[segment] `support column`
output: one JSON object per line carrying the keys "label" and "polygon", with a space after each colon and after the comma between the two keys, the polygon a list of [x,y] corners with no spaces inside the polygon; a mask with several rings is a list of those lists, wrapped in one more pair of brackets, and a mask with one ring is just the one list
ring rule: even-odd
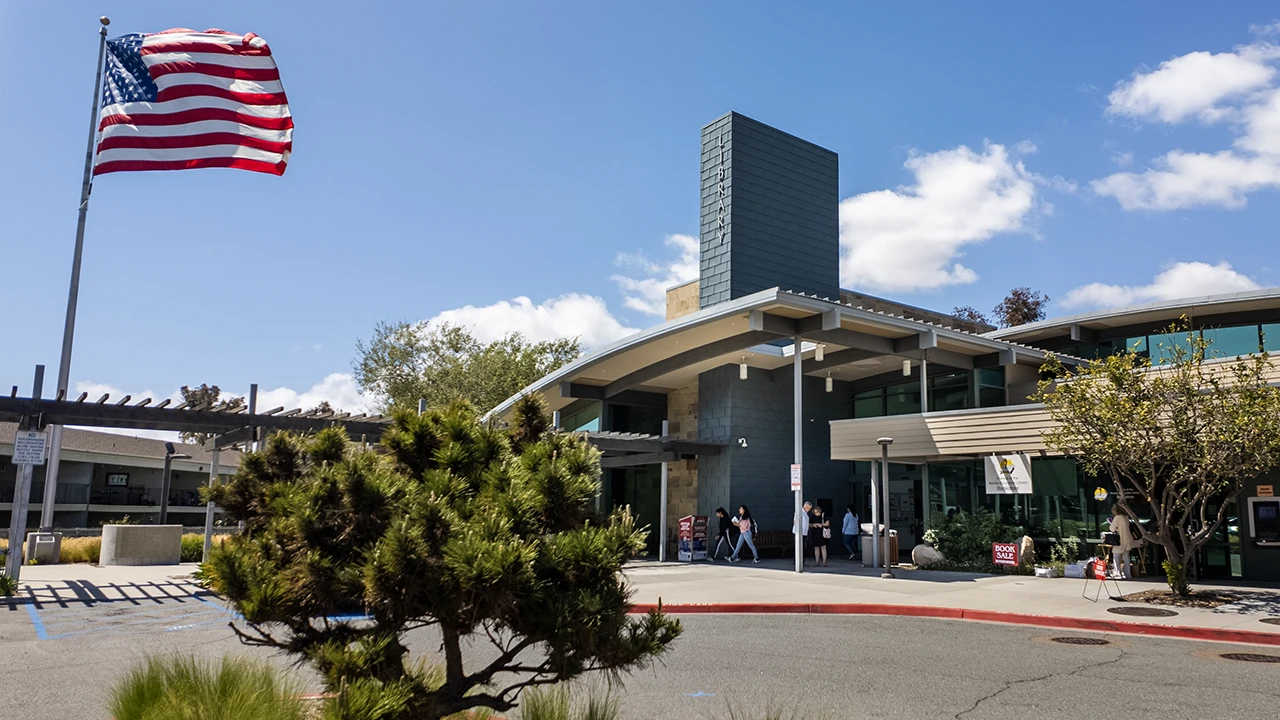
{"label": "support column", "polygon": [[929,412],[928,381],[927,376],[927,351],[922,351],[920,370],[921,413],[925,413]]}
{"label": "support column", "polygon": [[[794,494],[794,512],[793,521],[798,531],[799,527],[798,521],[802,514],[803,482],[803,430],[802,407],[802,339],[798,334],[794,339],[793,364],[794,368],[793,393],[794,425],[794,463],[801,466],[801,482]],[[796,573],[803,573],[803,538],[801,533],[796,531],[794,541],[794,569]]]}
{"label": "support column", "polygon": [[[206,512],[203,545],[202,562],[208,563],[212,545],[212,535],[215,513],[215,505],[211,500],[206,503]],[[218,436],[211,438],[214,445],[211,456],[211,465],[209,477],[209,487],[211,490],[217,481],[220,456],[220,450],[217,446]]]}
{"label": "support column", "polygon": [[880,567],[879,560],[880,541],[879,536],[880,512],[878,472],[878,464],[876,460],[871,460],[871,470],[870,478],[871,488],[871,532],[872,540],[871,545],[872,549],[871,554],[872,567],[876,568]]}
{"label": "support column", "polygon": [[[659,562],[665,562],[667,553],[667,539],[668,525],[667,521],[668,507],[668,464],[664,459],[660,464],[660,508],[659,531],[660,539],[658,557]],[[661,436],[665,440],[668,434],[669,422],[663,419],[661,429]]]}

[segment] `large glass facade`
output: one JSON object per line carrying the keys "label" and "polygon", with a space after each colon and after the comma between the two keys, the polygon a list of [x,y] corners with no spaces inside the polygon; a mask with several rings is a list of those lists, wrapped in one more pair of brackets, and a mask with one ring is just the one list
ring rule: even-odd
{"label": "large glass facade", "polygon": [[[1261,349],[1272,352],[1280,349],[1280,324],[1249,324],[1233,326],[1211,327],[1190,331],[1192,338],[1198,333],[1210,344],[1206,351],[1209,359],[1234,357],[1256,353]],[[1154,365],[1171,361],[1175,355],[1175,347],[1187,351],[1191,349],[1189,334],[1185,332],[1157,333],[1100,341],[1096,343],[1080,343],[1061,348],[1063,353],[1080,357],[1108,356],[1130,350],[1151,358]]]}
{"label": "large glass facade", "polygon": [[[989,368],[980,370],[939,374],[928,378],[930,411],[961,410],[982,407],[998,407],[1006,404],[1003,368]],[[919,413],[921,409],[920,380],[909,380],[854,394],[853,400],[853,417],[858,418],[887,416]]]}

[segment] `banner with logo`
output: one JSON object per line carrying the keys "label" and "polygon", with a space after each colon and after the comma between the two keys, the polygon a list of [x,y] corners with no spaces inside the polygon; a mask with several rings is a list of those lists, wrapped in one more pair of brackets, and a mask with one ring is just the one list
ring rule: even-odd
{"label": "banner with logo", "polygon": [[984,457],[986,493],[991,494],[1032,494],[1032,478],[1030,460],[1026,455],[1014,453]]}

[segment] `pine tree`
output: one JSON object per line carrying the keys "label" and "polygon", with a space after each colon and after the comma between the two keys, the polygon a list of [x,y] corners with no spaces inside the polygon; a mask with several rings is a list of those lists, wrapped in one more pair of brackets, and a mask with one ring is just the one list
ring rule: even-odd
{"label": "pine tree", "polygon": [[[474,708],[512,709],[524,688],[563,681],[596,670],[615,675],[650,663],[681,633],[680,623],[657,611],[632,619],[629,591],[619,573],[623,563],[643,549],[646,530],[637,530],[626,510],[602,517],[594,509],[600,454],[579,436],[546,432],[549,425],[541,399],[526,398],[509,431],[480,423],[473,408],[463,403],[425,413],[400,412],[382,439],[383,454],[354,447],[339,428],[324,430],[309,438],[285,433],[273,435],[264,450],[245,455],[237,475],[209,493],[246,531],[214,551],[208,568],[212,587],[229,598],[243,619],[232,625],[243,642],[280,649],[314,666],[337,698],[337,717],[362,718],[361,709],[380,704],[387,720],[433,719]],[[434,665],[409,656],[404,633],[428,625],[439,629],[443,654]],[[493,644],[492,661],[468,667],[461,650],[467,641]],[[368,615],[367,621],[334,617],[353,612]]]}

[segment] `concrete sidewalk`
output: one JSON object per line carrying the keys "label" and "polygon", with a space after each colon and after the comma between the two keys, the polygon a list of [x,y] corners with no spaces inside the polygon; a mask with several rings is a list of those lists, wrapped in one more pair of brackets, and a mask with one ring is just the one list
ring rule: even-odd
{"label": "concrete sidewalk", "polygon": [[[1280,645],[1280,625],[1264,623],[1263,619],[1280,617],[1280,588],[1199,583],[1192,587],[1229,589],[1250,595],[1247,601],[1211,609],[1173,607],[1113,601],[1107,595],[1116,591],[1110,580],[1097,603],[1093,601],[1098,582],[1088,582],[1088,599],[1082,597],[1086,580],[895,569],[896,579],[882,579],[878,570],[842,559],[832,561],[828,568],[809,568],[797,576],[790,560],[765,560],[758,564],[634,562],[625,571],[636,592],[633,602],[646,606],[660,601],[674,611],[715,611],[682,606],[714,605],[723,611],[750,612],[806,612],[802,607],[789,609],[785,606],[830,606],[809,608],[809,612],[841,612],[835,605],[867,606],[846,608],[843,612],[916,615],[944,609],[972,612],[935,614],[939,616],[996,619],[996,612],[1024,618],[1003,621],[1104,630],[1098,623],[1123,623],[1207,631],[1169,634],[1206,639],[1231,639],[1239,634],[1265,633],[1251,640]],[[1164,608],[1178,613],[1172,617],[1133,617],[1108,612],[1114,608]],[[1118,581],[1122,594],[1166,587],[1158,578]],[[725,604],[768,605],[777,607],[757,609],[748,607],[730,608]]]}
{"label": "concrete sidewalk", "polygon": [[[1088,600],[1082,596],[1085,580],[895,569],[896,579],[881,579],[878,571],[840,558],[826,568],[809,568],[797,576],[789,560],[764,560],[760,564],[694,563],[635,561],[624,570],[635,591],[633,601],[642,608],[660,602],[674,612],[811,612],[922,615],[1141,633],[1147,627],[1168,628],[1168,635],[1280,645],[1280,625],[1261,622],[1269,618],[1280,618],[1280,588],[1199,583],[1193,587],[1228,589],[1248,594],[1247,601],[1211,609],[1160,606],[1112,601],[1107,595],[1115,590],[1111,581],[1097,602],[1093,602],[1097,581],[1088,582]],[[201,592],[188,578],[198,565],[103,568],[85,564],[24,566],[18,598],[58,603],[119,598],[180,597]],[[1129,617],[1108,610],[1126,607],[1169,609],[1177,613],[1171,617]],[[1119,582],[1122,594],[1166,587],[1156,577]],[[1099,623],[1125,625],[1119,630]]]}

